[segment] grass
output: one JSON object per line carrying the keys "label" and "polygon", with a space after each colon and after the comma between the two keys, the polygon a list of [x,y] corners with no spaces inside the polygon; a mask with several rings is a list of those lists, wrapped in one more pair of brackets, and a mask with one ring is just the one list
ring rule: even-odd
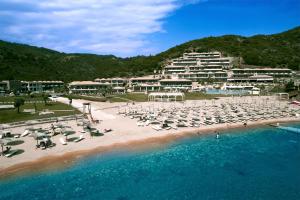
{"label": "grass", "polygon": [[[91,101],[106,102],[104,101],[115,102],[129,102],[127,101],[143,102],[148,101],[148,95],[143,93],[125,93],[127,94],[122,94],[108,95],[107,97],[91,96],[71,95],[65,97],[70,97],[73,99],[82,99]],[[185,99],[188,100],[205,100],[213,99],[213,98],[225,96],[226,95],[214,94],[207,94],[196,92],[192,92],[194,93],[185,93]]]}
{"label": "grass", "polygon": [[71,94],[73,95],[68,95],[64,97],[75,99],[81,99],[91,101],[105,102],[107,99],[105,97],[93,96],[76,95]]}
{"label": "grass", "polygon": [[[38,112],[34,114],[26,113],[23,112],[24,109],[34,109],[34,105],[33,103],[29,103],[24,105],[20,107],[20,113],[17,113],[17,109],[5,110],[0,110],[0,123],[5,123],[21,121],[32,120],[50,117],[56,117],[69,115],[78,114],[81,112],[77,110],[76,110],[72,107],[68,105],[58,102],[52,102],[44,106],[44,103],[36,103],[37,111],[41,111],[47,109],[54,112],[54,114],[44,115],[40,116]],[[72,111],[67,111],[67,110],[71,110]]]}
{"label": "grass", "polygon": [[128,101],[143,102],[148,101],[148,95],[147,95],[143,93],[128,93],[124,94],[118,94],[107,97],[108,98],[110,102],[128,102]]}
{"label": "grass", "polygon": [[190,93],[185,93],[185,99],[188,100],[206,100],[213,99],[217,97],[222,97],[227,95],[215,94],[208,94],[197,92],[192,92]]}
{"label": "grass", "polygon": [[24,95],[20,96],[0,96],[0,102],[15,102],[13,101],[17,98],[22,98],[26,101],[24,102],[29,101],[43,101],[43,98],[40,96],[35,97],[31,97],[27,95]]}
{"label": "grass", "polygon": [[[130,101],[143,102],[148,101],[148,95],[143,93],[129,93],[127,94],[123,94],[115,95],[111,97],[108,97],[109,101],[112,102],[123,102]],[[226,95],[212,94],[207,94],[196,92],[192,92],[194,93],[185,93],[185,99],[188,100],[202,100],[207,99],[205,100],[213,99],[213,98],[225,96]]]}
{"label": "grass", "polygon": [[121,94],[111,95],[107,95],[107,97],[96,96],[92,96],[74,95],[69,95],[65,97],[69,97],[73,99],[82,99],[90,101],[94,101],[103,102],[107,101],[112,102],[125,102],[130,101],[143,102],[148,100],[148,98],[146,94],[142,93],[129,93],[125,94]]}

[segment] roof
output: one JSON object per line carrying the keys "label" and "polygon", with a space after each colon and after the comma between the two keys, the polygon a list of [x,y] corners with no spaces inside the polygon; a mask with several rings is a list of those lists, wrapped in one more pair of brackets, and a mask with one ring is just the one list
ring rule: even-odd
{"label": "roof", "polygon": [[116,90],[125,90],[125,87],[114,87],[111,89]]}
{"label": "roof", "polygon": [[290,69],[286,68],[236,68],[231,70],[234,70],[232,71],[243,70],[253,70],[254,71],[267,70],[282,71],[287,71],[285,70],[292,71]]}
{"label": "roof", "polygon": [[109,81],[110,80],[127,80],[124,78],[117,77],[113,78],[96,78],[95,81],[105,80]]}
{"label": "roof", "polygon": [[71,85],[108,85],[106,83],[102,83],[91,81],[75,81],[68,84]]}
{"label": "roof", "polygon": [[216,51],[212,52],[198,52],[184,53],[184,55],[200,55],[215,54],[220,54],[220,52]]}
{"label": "roof", "polygon": [[21,81],[21,83],[65,83],[62,81],[58,81],[52,80],[54,81]]}
{"label": "roof", "polygon": [[154,84],[148,84],[142,83],[144,84],[140,84],[133,86],[136,87],[134,86],[139,87],[160,87],[160,85],[158,83]]}
{"label": "roof", "polygon": [[258,79],[262,78],[273,79],[273,77],[272,76],[264,75],[253,75],[255,76],[250,76],[249,79]]}
{"label": "roof", "polygon": [[160,82],[193,82],[191,80],[185,79],[164,79],[160,80]]}
{"label": "roof", "polygon": [[164,92],[166,93],[162,92],[153,92],[148,95],[150,96],[184,96],[184,93],[180,92],[169,92],[171,93]]}
{"label": "roof", "polygon": [[153,75],[151,76],[146,76],[140,77],[130,78],[130,80],[157,80],[161,79],[158,77],[154,77]]}

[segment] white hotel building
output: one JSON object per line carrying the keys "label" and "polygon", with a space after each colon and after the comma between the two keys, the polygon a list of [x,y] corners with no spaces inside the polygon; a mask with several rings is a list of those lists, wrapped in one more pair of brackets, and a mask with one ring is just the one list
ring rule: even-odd
{"label": "white hotel building", "polygon": [[250,68],[249,66],[246,68],[233,68],[233,57],[223,57],[220,52],[210,52],[198,53],[194,52],[192,53],[184,53],[182,57],[176,58],[169,61],[167,63],[163,68],[161,74],[151,75],[141,77],[125,78],[119,78],[95,79],[94,81],[74,82],[69,84],[71,93],[98,93],[100,89],[110,86],[112,87],[114,93],[133,92],[140,92],[181,91],[186,91],[197,90],[199,87],[199,82],[209,82],[222,83],[229,82],[235,84],[241,82],[253,84],[261,83],[266,84],[273,83],[275,79],[283,79],[292,77],[292,72],[290,69],[268,68]]}
{"label": "white hotel building", "polygon": [[184,53],[182,57],[174,59],[165,66],[163,72],[164,75],[169,75],[175,77],[179,79],[188,79],[196,82],[203,81],[207,81],[209,80],[217,82],[223,82],[227,81],[228,76],[226,71],[232,67],[232,62],[233,58],[229,57],[222,57],[221,52],[208,52],[204,53]]}

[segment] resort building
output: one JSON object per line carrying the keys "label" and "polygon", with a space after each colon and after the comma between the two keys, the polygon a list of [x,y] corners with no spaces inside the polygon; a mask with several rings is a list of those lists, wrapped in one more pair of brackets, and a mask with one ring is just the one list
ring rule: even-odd
{"label": "resort building", "polygon": [[112,93],[124,93],[126,92],[126,88],[125,87],[128,81],[124,78],[120,78],[116,77],[117,78],[100,78],[102,79],[98,78],[93,81],[105,84],[109,86],[111,86],[112,90]]}
{"label": "resort building", "polygon": [[130,78],[129,81],[129,87],[131,87],[135,85],[144,84],[150,84],[148,85],[154,84],[154,85],[158,83],[159,80],[161,79],[160,76],[152,75],[148,75],[150,76],[138,77]]}
{"label": "resort building", "polygon": [[187,79],[163,79],[159,81],[159,83],[161,87],[164,91],[187,91],[192,89],[192,81]]}
{"label": "resort building", "polygon": [[0,81],[0,95],[3,94],[5,94],[8,90],[8,82],[4,81]]}
{"label": "resort building", "polygon": [[260,89],[254,86],[250,85],[229,85],[225,84],[221,89],[225,91],[240,91],[242,95],[244,92],[245,94],[258,95],[260,94]]}
{"label": "resort building", "polygon": [[231,69],[232,65],[233,58],[229,57],[222,57],[221,52],[209,52],[205,53],[184,53],[182,57],[174,59],[165,66],[163,72],[164,75],[170,75],[174,76],[175,75],[180,79],[188,79],[194,81],[206,81],[223,82],[227,81],[228,76],[226,70]]}
{"label": "resort building", "polygon": [[290,69],[284,68],[239,68],[237,69],[232,69],[233,74],[232,78],[248,78],[252,76],[263,75],[265,75],[273,77],[274,79],[289,78],[292,76],[292,72]]}
{"label": "resort building", "polygon": [[102,89],[108,88],[107,87],[111,84],[106,83],[103,83],[91,81],[74,81],[69,84],[69,92],[73,94],[100,94]]}
{"label": "resort building", "polygon": [[132,90],[135,92],[148,92],[161,91],[161,87],[158,83],[156,84],[140,84],[134,85],[132,86]]}
{"label": "resort building", "polygon": [[126,85],[127,81],[127,79],[121,78],[98,78],[93,81],[97,82],[110,84],[113,87],[124,87]]}
{"label": "resort building", "polygon": [[22,93],[29,92],[41,92],[52,91],[56,89],[63,88],[64,86],[64,82],[62,81],[21,81],[21,89]]}
{"label": "resort building", "polygon": [[159,82],[160,78],[161,80],[160,76],[156,75],[152,75],[148,76],[140,77],[130,78],[128,83],[129,89],[130,87],[133,92],[141,92],[156,91],[160,91],[161,89]]}
{"label": "resort building", "polygon": [[274,78],[272,76],[266,75],[252,75],[254,76],[244,77],[228,78],[228,82],[241,82],[258,83],[265,83],[267,84],[272,83],[274,82]]}

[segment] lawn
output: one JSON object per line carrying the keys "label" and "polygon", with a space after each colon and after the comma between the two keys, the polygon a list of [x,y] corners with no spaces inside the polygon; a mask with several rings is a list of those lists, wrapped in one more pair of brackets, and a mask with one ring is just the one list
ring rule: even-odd
{"label": "lawn", "polygon": [[129,101],[142,102],[148,101],[148,95],[143,93],[128,93],[124,94],[118,94],[107,97],[110,102],[125,102]]}
{"label": "lawn", "polygon": [[192,92],[190,93],[185,93],[185,99],[188,100],[207,100],[212,99],[218,97],[222,97],[226,95],[214,94],[208,94],[197,92]]}
{"label": "lawn", "polygon": [[95,96],[89,96],[79,95],[75,95],[71,94],[73,95],[66,95],[65,97],[73,99],[81,99],[91,101],[105,102],[107,99],[105,97]]}
{"label": "lawn", "polygon": [[[148,101],[148,95],[147,95],[143,93],[130,93],[126,94],[115,95],[112,97],[108,97],[109,101],[112,102],[119,102],[130,101],[143,102]],[[185,93],[185,99],[188,100],[197,100],[212,99],[218,97],[225,96],[223,95],[206,94],[197,92],[198,93],[195,92],[191,93]]]}
{"label": "lawn", "polygon": [[32,103],[28,103],[20,107],[20,113],[17,113],[17,109],[4,110],[0,110],[0,123],[6,123],[20,121],[31,120],[44,118],[51,117],[56,117],[69,115],[78,114],[81,112],[68,105],[62,103],[56,102],[51,102],[46,105],[43,103],[37,103],[36,105],[37,111],[49,110],[54,112],[54,114],[44,115],[40,116],[38,112],[34,114],[26,113],[23,112],[24,109],[34,109],[34,104]]}
{"label": "lawn", "polygon": [[146,94],[142,93],[129,93],[125,94],[121,94],[107,95],[106,97],[96,96],[97,95],[93,96],[75,95],[69,95],[65,97],[69,97],[73,99],[82,99],[90,101],[107,102],[105,101],[114,102],[125,102],[130,101],[143,102],[148,100],[148,98]]}
{"label": "lawn", "polygon": [[2,103],[9,102],[15,102],[13,101],[17,98],[22,98],[26,101],[24,102],[29,101],[43,101],[43,98],[40,96],[31,97],[27,95],[23,96],[0,96],[0,102],[4,102]]}
{"label": "lawn", "polygon": [[[83,99],[91,101],[106,102],[104,101],[115,102],[129,102],[127,101],[143,102],[148,101],[148,95],[143,93],[128,93],[124,94],[119,94],[109,95],[105,97],[95,96],[91,96],[71,95],[65,97],[70,97],[73,99]],[[197,100],[212,99],[216,97],[221,97],[226,95],[212,94],[207,94],[196,92],[192,92],[194,93],[185,93],[185,99],[188,100]]]}

